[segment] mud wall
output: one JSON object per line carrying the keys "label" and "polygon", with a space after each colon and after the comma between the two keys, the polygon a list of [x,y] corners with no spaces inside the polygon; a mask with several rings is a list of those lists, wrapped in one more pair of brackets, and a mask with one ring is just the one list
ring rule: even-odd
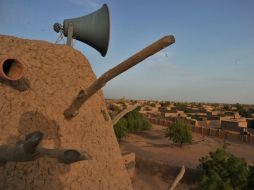
{"label": "mud wall", "polygon": [[[254,145],[254,135],[252,134],[247,135],[243,136],[240,135],[240,132],[231,131],[227,130],[224,130],[216,128],[206,127],[196,126],[192,125],[192,131],[196,133],[198,133],[202,135],[207,136],[218,138],[220,138],[231,141],[242,142]],[[148,120],[153,124],[159,125],[167,127],[171,125],[172,123],[171,121],[164,119],[152,117],[147,117]],[[217,123],[217,121],[214,122]]]}
{"label": "mud wall", "polygon": [[96,78],[88,61],[81,53],[71,48],[64,45],[57,45],[41,41],[25,40],[17,38],[5,36],[0,36],[0,55],[6,55],[10,57],[15,57],[23,63],[25,67],[25,77],[21,80],[17,82],[7,82],[0,79],[0,144],[13,144],[19,139],[23,138],[26,134],[36,130],[41,130],[44,134],[44,139],[41,145],[48,148],[71,148],[79,150],[85,150],[92,156],[92,160],[82,161],[69,165],[62,164],[51,158],[41,158],[35,161],[24,163],[9,162],[4,167],[0,167],[0,189],[10,189],[17,190],[22,189],[51,190],[64,189],[109,190],[132,189],[131,183],[127,172],[123,163],[118,144],[115,137],[110,119],[106,120],[102,113],[107,109],[102,92],[100,91],[90,98],[81,108],[78,115],[70,121],[64,119],[63,112],[68,106],[81,89],[88,87]]}

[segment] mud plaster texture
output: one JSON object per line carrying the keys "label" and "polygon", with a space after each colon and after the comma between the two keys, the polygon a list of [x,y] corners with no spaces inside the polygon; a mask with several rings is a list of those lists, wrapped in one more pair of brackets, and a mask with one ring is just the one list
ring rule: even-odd
{"label": "mud plaster texture", "polygon": [[92,160],[86,161],[82,161],[69,165],[63,164],[52,158],[41,158],[35,161],[23,163],[8,162],[5,166],[0,168],[0,189],[9,190],[30,189],[43,190],[41,189],[54,190],[62,189],[103,190],[132,190],[131,182],[122,160],[119,147],[115,138],[110,118],[108,121],[104,117],[106,108],[104,97],[101,91],[92,96],[81,108],[78,115],[70,121],[64,119],[63,112],[68,106],[81,89],[88,87],[96,78],[88,61],[81,53],[71,48],[64,45],[57,45],[42,41],[26,40],[8,36],[0,36],[0,55],[7,55],[12,58],[16,58],[24,64],[25,68],[25,74],[22,80],[14,84],[0,80],[0,144],[15,144],[16,141],[32,131],[41,130],[44,134],[44,139],[40,145],[49,148],[68,148],[87,151],[92,156]]}

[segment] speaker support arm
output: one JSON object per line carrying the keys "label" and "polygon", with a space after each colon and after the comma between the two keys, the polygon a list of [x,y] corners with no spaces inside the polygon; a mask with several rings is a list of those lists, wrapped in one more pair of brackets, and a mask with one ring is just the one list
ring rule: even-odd
{"label": "speaker support arm", "polygon": [[71,47],[72,47],[72,43],[73,31],[73,24],[71,23],[69,23],[68,28],[67,43],[66,44]]}
{"label": "speaker support arm", "polygon": [[71,105],[64,111],[64,115],[66,119],[70,119],[74,117],[78,114],[78,111],[83,104],[94,94],[104,86],[107,82],[134,66],[145,59],[161,50],[166,47],[174,43],[176,41],[175,40],[174,36],[166,36],[155,42],[139,52],[135,54],[115,67],[111,69],[105,73],[95,81],[85,90],[81,90],[79,93],[74,99]]}

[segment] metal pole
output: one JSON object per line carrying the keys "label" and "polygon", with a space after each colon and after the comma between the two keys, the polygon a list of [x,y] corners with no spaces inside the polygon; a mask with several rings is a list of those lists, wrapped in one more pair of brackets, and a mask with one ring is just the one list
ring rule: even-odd
{"label": "metal pole", "polygon": [[72,47],[72,43],[73,29],[73,24],[71,23],[70,22],[68,26],[68,30],[67,43],[66,44],[71,47]]}

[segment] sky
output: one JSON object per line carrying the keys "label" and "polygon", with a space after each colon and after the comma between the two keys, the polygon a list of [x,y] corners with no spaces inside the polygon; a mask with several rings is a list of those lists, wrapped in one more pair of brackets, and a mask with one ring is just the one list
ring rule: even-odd
{"label": "sky", "polygon": [[55,0],[0,0],[0,34],[30,39],[44,40],[54,43],[60,34],[55,33],[52,27],[55,22],[62,23],[64,19],[73,18],[89,14],[99,9],[105,3],[109,6],[111,31],[109,48],[106,56],[102,57],[96,50],[81,42],[75,41],[74,48],[80,51],[88,58],[97,77],[155,41],[166,35],[175,35],[176,43],[168,47],[110,81],[103,89],[106,98],[150,99],[158,100],[200,102],[244,103],[254,104],[254,0],[248,0],[243,1],[237,0],[148,0]]}

